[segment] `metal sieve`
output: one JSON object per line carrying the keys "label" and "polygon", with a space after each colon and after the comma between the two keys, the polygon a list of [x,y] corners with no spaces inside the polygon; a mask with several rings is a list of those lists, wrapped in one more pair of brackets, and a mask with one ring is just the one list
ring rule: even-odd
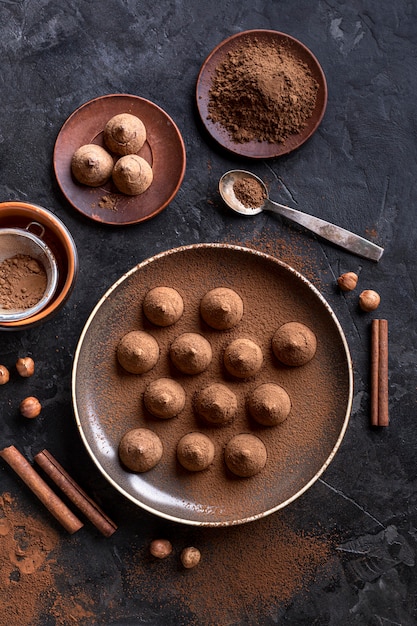
{"label": "metal sieve", "polygon": [[[4,307],[4,302],[0,301],[0,322],[13,322],[18,320],[27,319],[41,311],[51,300],[55,292],[58,281],[58,271],[56,259],[47,245],[42,238],[45,232],[45,228],[38,222],[32,221],[24,228],[0,228],[0,263],[17,255],[26,255],[31,257],[39,263],[45,270],[47,278],[47,283],[45,291],[41,299],[33,306],[25,309],[17,308],[12,309]],[[34,232],[35,230],[39,232],[39,235]]]}

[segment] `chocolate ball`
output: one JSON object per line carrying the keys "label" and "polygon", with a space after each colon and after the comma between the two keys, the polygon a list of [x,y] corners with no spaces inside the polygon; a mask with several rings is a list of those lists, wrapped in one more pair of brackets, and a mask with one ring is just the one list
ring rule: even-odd
{"label": "chocolate ball", "polygon": [[166,378],[160,378],[150,383],[145,390],[144,395],[144,402],[145,406],[150,413],[156,417],[163,419],[169,419],[179,414],[185,406],[186,396],[184,389],[179,383],[172,379]]}
{"label": "chocolate ball", "polygon": [[236,396],[226,385],[219,383],[213,383],[197,393],[195,400],[195,409],[198,415],[205,419],[209,424],[223,424],[232,420],[237,412],[238,405]]}
{"label": "chocolate ball", "polygon": [[218,330],[224,330],[229,329],[236,325],[242,319],[243,313],[243,302],[239,294],[230,288],[218,287],[207,292],[203,297],[200,303],[200,313],[205,322],[211,327]]}
{"label": "chocolate ball", "polygon": [[229,470],[234,474],[240,477],[251,477],[258,473],[265,467],[267,459],[267,451],[265,445],[259,438],[254,435],[245,433],[236,435],[227,443],[224,454],[225,462]]}
{"label": "chocolate ball", "polygon": [[112,173],[112,178],[115,185],[119,191],[127,195],[138,195],[143,193],[149,188],[153,181],[153,170],[149,163],[141,157],[135,154],[129,154],[119,158],[115,164]]}
{"label": "chocolate ball", "polygon": [[186,434],[179,440],[177,447],[177,457],[180,464],[186,469],[190,471],[201,471],[207,468],[212,462],[214,458],[215,449],[213,443],[209,437],[202,433],[196,432]]}
{"label": "chocolate ball", "polygon": [[155,338],[145,331],[131,331],[122,337],[117,346],[117,358],[121,366],[127,371],[134,374],[140,374],[145,373],[152,369],[156,364],[159,358],[159,346]]}
{"label": "chocolate ball", "polygon": [[155,287],[146,293],[143,303],[143,311],[148,320],[157,326],[166,327],[171,325],[178,321],[183,314],[184,306],[183,300],[180,294],[174,288],[161,286],[162,287]]}
{"label": "chocolate ball", "polygon": [[253,390],[248,399],[248,410],[253,419],[259,423],[266,426],[273,426],[282,423],[288,416],[291,410],[291,401],[287,392],[279,385],[272,383],[263,383]]}
{"label": "chocolate ball", "polygon": [[252,340],[245,338],[238,338],[229,344],[226,348],[224,354],[224,365],[229,373],[238,378],[246,378],[255,375],[261,369],[263,362],[263,354],[261,348]]}
{"label": "chocolate ball", "polygon": [[317,340],[313,331],[301,322],[289,322],[282,325],[275,333],[272,339],[272,350],[277,359],[287,366],[301,366],[309,362],[315,356],[317,345]]}
{"label": "chocolate ball", "polygon": [[212,359],[212,349],[210,344],[206,338],[197,333],[188,332],[190,333],[184,333],[176,338],[170,346],[170,357],[175,367],[183,373],[193,375],[201,373],[208,368]]}
{"label": "chocolate ball", "polygon": [[126,113],[122,113],[114,116],[107,122],[104,128],[103,135],[104,142],[111,151],[119,155],[126,155],[138,152],[144,144],[146,139],[146,131],[145,126],[142,121],[136,116]]}
{"label": "chocolate ball", "polygon": [[162,457],[163,451],[162,443],[157,434],[150,430],[145,428],[137,428],[129,431],[124,434],[120,442],[118,451],[120,460],[125,467],[133,472],[145,472],[155,467]]}

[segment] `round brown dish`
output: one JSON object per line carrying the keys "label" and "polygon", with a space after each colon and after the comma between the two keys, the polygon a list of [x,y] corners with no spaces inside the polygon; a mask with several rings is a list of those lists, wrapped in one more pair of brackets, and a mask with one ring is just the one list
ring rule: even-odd
{"label": "round brown dish", "polygon": [[[138,96],[126,94],[111,94],[94,99],[84,104],[71,114],[62,127],[56,140],[53,158],[54,169],[58,184],[69,203],[77,210],[93,220],[113,225],[121,225],[137,223],[151,218],[163,210],[174,198],[184,178],[186,160],[185,147],[180,131],[168,114],[155,104]],[[150,187],[138,197],[125,195],[119,192],[111,180],[101,187],[93,188],[82,185],[75,180],[71,173],[71,160],[74,153],[81,145],[93,143],[104,147],[104,129],[107,122],[114,116],[121,113],[127,113],[137,116],[145,125],[147,136],[144,144],[137,154],[146,160],[153,169],[154,178]]]}
{"label": "round brown dish", "polygon": [[[234,35],[223,41],[211,52],[202,65],[197,81],[196,90],[197,107],[203,124],[208,132],[221,146],[234,153],[243,156],[257,159],[277,157],[288,153],[298,148],[313,135],[322,120],[327,104],[327,83],[322,69],[317,59],[306,46],[296,39],[286,34],[271,30],[249,30]],[[227,57],[228,53],[236,50],[239,45],[252,44],[255,40],[284,46],[291,51],[293,57],[307,66],[312,76],[318,84],[318,89],[314,109],[305,126],[300,132],[290,135],[283,143],[254,140],[241,143],[233,140],[225,128],[221,124],[213,122],[209,117],[210,92],[217,67]]]}
{"label": "round brown dish", "polygon": [[[312,485],[326,468],[339,447],[348,424],[352,399],[352,369],[348,347],[341,327],[330,307],[314,286],[296,271],[273,257],[241,247],[222,244],[198,244],[168,251],[144,261],[118,280],[96,305],[80,337],[74,360],[72,387],[75,415],[82,438],[93,460],[110,483],[130,500],[147,510],[163,517],[188,524],[216,526],[247,522],[286,506]],[[316,356],[302,368],[292,368],[280,364],[271,351],[271,338],[276,329],[290,319],[296,319],[311,326],[317,337]],[[117,449],[124,432],[137,427],[150,428],[161,438],[165,452],[158,465],[144,475],[126,472],[119,463]],[[116,348],[120,338],[134,328],[154,334],[160,348],[160,358],[154,369],[140,377],[126,373],[117,365]],[[276,382],[286,390],[292,401],[291,418],[273,427],[258,425],[243,408],[249,393],[263,382]],[[220,284],[238,291],[244,301],[244,315],[237,327],[224,331],[206,328],[200,316],[199,306],[202,296]],[[232,437],[245,432],[257,436],[265,445],[268,455],[265,467],[254,476],[242,479],[227,472],[222,452]],[[185,332],[198,332],[210,340],[214,357],[206,371],[193,376],[175,372],[169,358],[169,347],[176,337]],[[186,404],[181,413],[169,420],[159,420],[145,411],[140,398],[151,380],[173,377],[185,388]],[[194,403],[197,392],[215,382],[222,382],[236,395],[239,409],[233,420],[221,425],[208,423],[195,414]],[[256,339],[264,353],[264,363],[259,373],[248,379],[237,379],[226,373],[221,355],[228,344],[242,335]],[[184,313],[174,325],[166,327],[153,326],[143,314],[142,301],[149,289],[160,284],[169,285],[180,293],[184,301]],[[203,473],[191,474],[178,465],[175,448],[183,435],[198,431],[211,438],[216,450],[214,461]]]}

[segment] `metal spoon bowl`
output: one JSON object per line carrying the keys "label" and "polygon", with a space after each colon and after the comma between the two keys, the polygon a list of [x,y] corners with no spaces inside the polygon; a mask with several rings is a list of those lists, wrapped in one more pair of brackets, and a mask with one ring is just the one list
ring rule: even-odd
{"label": "metal spoon bowl", "polygon": [[[265,211],[270,211],[280,215],[300,225],[324,239],[359,256],[376,261],[380,259],[383,253],[383,248],[364,238],[329,222],[270,200],[267,188],[262,180],[252,173],[244,170],[232,170],[225,173],[219,181],[219,191],[222,198],[229,207],[240,214],[247,216],[253,216]],[[234,187],[235,183],[243,179],[251,179],[257,182],[264,193],[265,198],[261,206],[248,207],[241,202],[236,195]]]}

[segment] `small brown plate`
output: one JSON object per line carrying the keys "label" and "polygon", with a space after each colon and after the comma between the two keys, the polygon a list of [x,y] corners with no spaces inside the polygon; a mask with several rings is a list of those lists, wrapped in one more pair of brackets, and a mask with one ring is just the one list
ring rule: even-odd
{"label": "small brown plate", "polygon": [[[113,225],[134,224],[151,218],[163,210],[174,198],[182,182],[185,173],[186,157],[184,143],[180,132],[173,120],[156,104],[137,96],[126,94],[111,94],[94,99],[80,106],[66,121],[59,132],[55,145],[53,159],[55,174],[62,192],[70,204],[81,213],[96,221]],[[122,113],[129,113],[140,118],[146,127],[147,139],[138,154],[147,160],[153,168],[154,178],[151,186],[142,195],[128,196],[120,193],[110,181],[101,187],[95,188],[82,185],[75,180],[71,172],[71,159],[74,151],[84,144],[93,143],[103,146],[103,129],[108,120],[115,115]]]}
{"label": "small brown plate", "polygon": [[[208,132],[221,146],[238,155],[258,159],[271,158],[285,155],[298,148],[311,137],[318,127],[323,117],[327,103],[327,85],[324,73],[317,59],[307,47],[295,38],[280,32],[269,30],[250,30],[233,35],[218,45],[208,56],[202,66],[197,81],[196,92],[197,106],[202,122]],[[220,124],[214,122],[208,118],[208,109],[210,98],[210,91],[217,67],[222,63],[228,53],[245,44],[252,43],[255,39],[265,43],[273,43],[285,46],[295,58],[307,65],[312,75],[319,85],[315,108],[302,131],[289,137],[282,143],[273,143],[265,141],[252,141],[241,143],[234,141],[226,129]]]}
{"label": "small brown plate", "polygon": [[[137,265],[118,280],[97,303],[82,332],[74,357],[72,387],[75,416],[82,439],[93,461],[111,484],[135,504],[161,517],[191,525],[224,526],[248,522],[282,508],[306,491],[328,467],[341,443],[349,421],[353,389],[352,365],[346,340],[339,323],[327,302],[307,279],[277,259],[256,251],[225,244],[195,244],[161,253]],[[310,362],[299,368],[281,367],[271,353],[271,336],[279,326],[290,319],[307,323],[317,336],[317,353]],[[125,431],[137,427],[146,427],[156,432],[163,443],[164,453],[160,463],[148,472],[137,474],[125,470],[118,459],[118,445]],[[268,450],[268,461],[263,471],[248,479],[237,479],[227,473],[223,460],[224,447],[231,437],[242,432],[251,432],[261,438]],[[285,422],[275,427],[263,427],[254,423],[244,407],[249,393],[261,383],[273,381],[283,386],[291,397],[292,413]],[[199,311],[201,299],[207,291],[220,285],[236,290],[244,301],[244,314],[239,324],[227,331],[212,330],[202,321]],[[149,332],[157,340],[160,350],[159,362],[148,372],[142,375],[128,374],[118,364],[116,353],[118,341],[133,329]],[[179,373],[168,359],[171,342],[183,332],[200,332],[212,345],[213,359],[206,371],[194,376]],[[194,395],[213,382],[225,383],[236,396],[239,410],[232,422],[222,425],[204,424],[194,411]],[[142,400],[144,391],[153,380],[167,377],[176,379],[186,392],[186,405],[179,415],[170,419],[158,419],[148,414]],[[150,288],[163,285],[175,288],[184,299],[184,313],[176,323],[167,327],[156,327],[146,320],[142,307],[143,298]],[[263,350],[264,362],[259,373],[248,379],[233,379],[223,368],[223,351],[230,342],[240,337],[252,337]],[[183,435],[196,430],[209,435],[215,446],[215,457],[211,466],[202,472],[187,472],[176,461],[176,444]]]}

